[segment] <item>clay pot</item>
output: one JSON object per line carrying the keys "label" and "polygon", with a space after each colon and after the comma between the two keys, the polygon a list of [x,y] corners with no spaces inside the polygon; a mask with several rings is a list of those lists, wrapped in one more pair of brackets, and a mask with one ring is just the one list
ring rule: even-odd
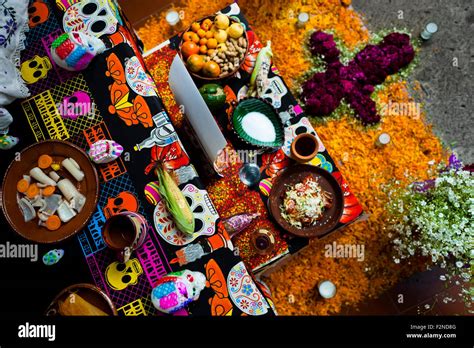
{"label": "clay pot", "polygon": [[317,138],[313,135],[309,133],[303,133],[296,136],[291,145],[291,152],[292,158],[301,163],[307,162],[313,159],[317,155],[319,146]]}

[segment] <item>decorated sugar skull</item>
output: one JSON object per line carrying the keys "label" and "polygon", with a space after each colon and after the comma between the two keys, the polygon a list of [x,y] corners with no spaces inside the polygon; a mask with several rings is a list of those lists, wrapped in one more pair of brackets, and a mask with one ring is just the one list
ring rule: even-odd
{"label": "decorated sugar skull", "polygon": [[139,276],[144,272],[137,258],[132,258],[125,263],[121,263],[117,261],[109,265],[106,270],[106,280],[108,284],[112,289],[117,290],[122,290],[131,285],[137,285]]}
{"label": "decorated sugar skull", "polygon": [[51,46],[51,56],[57,65],[64,69],[72,71],[77,71],[85,69],[90,63],[95,56],[105,51],[106,48],[104,43],[98,38],[82,32],[71,32],[69,33],[64,33],[54,40]]}
{"label": "decorated sugar skull", "polygon": [[73,5],[67,9],[63,17],[63,27],[66,32],[78,31],[83,32],[96,37],[106,34],[113,34],[116,30],[118,21],[112,8],[107,0],[83,0]]}
{"label": "decorated sugar skull", "polygon": [[159,280],[152,291],[151,296],[152,302],[156,309],[165,313],[171,314],[185,307],[190,303],[198,299],[201,291],[205,288],[206,282],[206,278],[204,274],[187,270],[171,273]]}
{"label": "decorated sugar skull", "polygon": [[46,78],[47,74],[52,67],[50,60],[47,56],[41,57],[36,54],[33,58],[22,63],[20,69],[22,77],[27,84],[32,84],[37,82],[42,79]]}
{"label": "decorated sugar skull", "polygon": [[107,203],[103,209],[105,217],[108,218],[119,213],[126,211],[137,212],[138,210],[138,201],[134,194],[129,192],[125,191],[120,193],[115,197],[108,198]]}
{"label": "decorated sugar skull", "polygon": [[60,113],[63,118],[68,118],[74,120],[81,116],[89,115],[91,111],[91,99],[88,93],[84,91],[76,91],[71,95],[64,98],[60,108]]}
{"label": "decorated sugar skull", "polygon": [[29,25],[30,28],[33,28],[47,21],[49,17],[50,12],[48,6],[44,1],[40,0],[35,0],[37,1],[32,2],[28,9]]}
{"label": "decorated sugar skull", "polygon": [[105,140],[100,140],[92,144],[88,152],[90,159],[94,162],[98,164],[102,164],[109,163],[117,159],[123,152],[123,147],[115,141],[111,140],[103,139]]}

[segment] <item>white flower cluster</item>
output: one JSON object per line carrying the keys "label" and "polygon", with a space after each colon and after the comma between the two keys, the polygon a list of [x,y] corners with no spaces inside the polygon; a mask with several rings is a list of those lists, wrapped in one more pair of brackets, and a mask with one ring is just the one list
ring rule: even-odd
{"label": "white flower cluster", "polygon": [[451,169],[440,173],[438,178],[434,181],[434,186],[425,192],[416,192],[410,189],[398,194],[389,204],[389,211],[392,217],[392,222],[389,228],[393,237],[393,242],[398,255],[394,257],[394,262],[399,263],[401,259],[417,255],[429,256],[433,262],[446,267],[446,263],[452,263],[453,269],[458,269],[457,274],[461,275],[464,281],[469,281],[471,277],[470,268],[462,268],[473,260],[474,250],[474,174],[467,171]]}

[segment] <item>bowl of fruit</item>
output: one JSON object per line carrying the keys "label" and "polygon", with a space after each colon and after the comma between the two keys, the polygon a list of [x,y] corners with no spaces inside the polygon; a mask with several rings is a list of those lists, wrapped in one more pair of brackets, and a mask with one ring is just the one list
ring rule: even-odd
{"label": "bowl of fruit", "polygon": [[205,80],[219,80],[230,76],[236,73],[244,62],[248,51],[248,38],[244,25],[235,19],[223,14],[216,14],[218,15],[209,16],[193,23],[182,35],[178,53],[185,63],[189,72],[196,77]]}

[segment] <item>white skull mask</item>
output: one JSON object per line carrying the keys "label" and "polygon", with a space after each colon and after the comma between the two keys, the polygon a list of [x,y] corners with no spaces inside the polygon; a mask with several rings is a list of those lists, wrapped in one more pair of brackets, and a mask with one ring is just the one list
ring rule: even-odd
{"label": "white skull mask", "polygon": [[113,34],[116,30],[118,21],[107,0],[88,0],[79,2],[68,8],[63,18],[63,24],[65,32],[80,31],[96,37],[106,34]]}

